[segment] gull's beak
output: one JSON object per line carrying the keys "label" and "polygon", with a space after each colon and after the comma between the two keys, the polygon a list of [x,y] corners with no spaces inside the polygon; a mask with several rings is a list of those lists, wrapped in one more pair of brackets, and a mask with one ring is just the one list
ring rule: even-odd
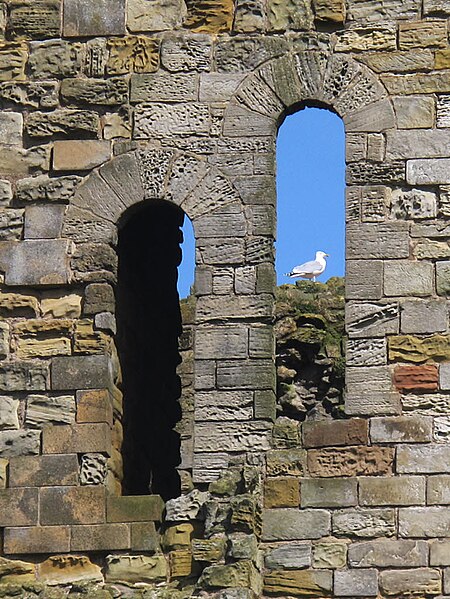
{"label": "gull's beak", "polygon": [[329,254],[325,254],[326,257],[330,257],[330,255]]}

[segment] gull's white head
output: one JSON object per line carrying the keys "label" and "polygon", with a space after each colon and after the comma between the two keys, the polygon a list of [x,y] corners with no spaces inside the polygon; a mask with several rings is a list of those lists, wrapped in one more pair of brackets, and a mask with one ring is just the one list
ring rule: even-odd
{"label": "gull's white head", "polygon": [[322,251],[317,251],[316,254],[316,260],[321,259],[322,259],[329,256],[328,254]]}

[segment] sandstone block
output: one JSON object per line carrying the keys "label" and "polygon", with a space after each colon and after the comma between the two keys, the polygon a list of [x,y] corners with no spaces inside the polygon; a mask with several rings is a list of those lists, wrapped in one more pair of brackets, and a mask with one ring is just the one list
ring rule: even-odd
{"label": "sandstone block", "polygon": [[436,445],[413,446],[400,445],[397,450],[397,471],[400,473],[445,473],[450,472],[450,447],[443,445]]}
{"label": "sandstone block", "polygon": [[63,0],[63,28],[64,36],[71,37],[121,35],[125,34],[125,0],[91,0],[87,2],[84,0]]}
{"label": "sandstone block", "polygon": [[348,299],[367,299],[376,300],[382,298],[383,269],[383,265],[382,261],[360,260],[347,260],[346,265],[346,275],[347,295]]}
{"label": "sandstone block", "polygon": [[266,508],[298,507],[300,503],[300,491],[298,478],[290,477],[288,478],[267,478],[265,483],[264,492],[264,504]]}
{"label": "sandstone block", "polygon": [[68,141],[58,141],[54,142],[53,167],[56,171],[77,171],[88,170],[100,165],[110,159],[111,155],[110,141],[82,140]]}
{"label": "sandstone block", "polygon": [[313,549],[313,567],[316,568],[333,568],[332,569],[345,567],[347,560],[347,546],[345,543],[335,542],[322,542],[315,545]]}
{"label": "sandstone block", "polygon": [[103,580],[101,569],[98,565],[92,563],[89,558],[85,556],[65,555],[58,555],[50,557],[38,565],[37,572],[38,579],[44,582],[63,585],[64,584],[88,582],[96,582],[101,583]]}
{"label": "sandstone block", "polygon": [[412,185],[422,185],[445,184],[450,183],[450,178],[448,173],[450,162],[450,158],[442,158],[428,159],[415,159],[407,161],[407,173],[406,178],[408,183]]}
{"label": "sandstone block", "polygon": [[360,415],[367,416],[390,415],[395,415],[401,413],[400,395],[396,392],[376,390],[368,393],[360,390],[351,391],[345,394],[345,411],[347,415]]}
{"label": "sandstone block", "polygon": [[186,13],[186,7],[183,0],[158,0],[154,1],[148,0],[131,0],[128,4],[127,25],[131,32],[140,32],[170,30],[176,28],[181,22]]}
{"label": "sandstone block", "polygon": [[301,484],[301,507],[340,507],[353,506],[357,504],[357,484],[356,480],[344,479],[335,479],[329,478],[327,479],[302,479]]}
{"label": "sandstone block", "polygon": [[[381,162],[370,162],[367,160],[359,160],[361,161],[349,163],[346,173],[347,184],[352,185],[385,185],[389,183],[394,184],[403,184],[405,181],[405,162],[400,160],[389,162],[385,161]],[[399,238],[396,243],[391,238],[391,245],[384,243],[374,250],[374,255],[364,256],[363,253],[355,254],[357,247],[357,241],[353,246],[353,239],[348,239],[349,243],[352,243],[352,255],[348,257],[364,259],[364,257],[381,258],[380,253],[388,252],[398,254],[400,250],[405,254],[404,243],[404,239]],[[368,241],[372,246],[374,242],[372,237]],[[400,223],[403,226],[407,223]],[[398,226],[399,222],[394,225]]]}
{"label": "sandstone block", "polygon": [[269,449],[270,445],[270,437],[271,427],[270,423],[262,421],[253,421],[247,422],[237,421],[233,422],[215,423],[214,427],[210,424],[198,423],[196,427],[195,444],[196,451],[201,452],[215,452],[219,447],[221,451],[244,451],[248,449],[265,451]]}
{"label": "sandstone block", "polygon": [[391,474],[394,454],[392,448],[355,446],[335,449],[312,449],[308,451],[308,467],[311,475],[317,477],[329,477]]}
{"label": "sandstone block", "polygon": [[29,64],[32,78],[44,80],[51,79],[76,76],[81,72],[82,66],[82,44],[69,42],[62,40],[38,42],[32,43]]}
{"label": "sandstone block", "polygon": [[352,225],[348,225],[347,240],[347,257],[351,259],[367,259],[371,258],[376,259],[394,259],[407,258],[409,255],[409,244],[408,227],[407,223],[402,223],[385,223],[375,224],[371,223],[359,224],[356,228]]}
{"label": "sandstone block", "polygon": [[391,296],[411,296],[418,297],[431,295],[433,292],[433,268],[432,264],[428,263],[408,261],[395,261],[391,262],[386,262],[384,268],[384,290],[386,295]]}
{"label": "sandstone block", "polygon": [[47,387],[48,373],[47,367],[43,365],[38,365],[31,362],[20,362],[10,363],[4,362],[0,364],[0,390],[9,392],[14,391],[32,391],[45,390]]}
{"label": "sandstone block", "polygon": [[438,295],[448,295],[450,292],[450,261],[438,261],[436,264],[436,283],[437,291]]}
{"label": "sandstone block", "polygon": [[56,135],[63,137],[79,136],[84,137],[97,137],[100,127],[100,120],[97,114],[93,111],[71,110],[64,109],[60,110],[56,110],[51,113],[34,112],[29,115],[26,122],[26,132],[30,137],[37,138],[46,138]]}
{"label": "sandstone block", "polygon": [[386,364],[387,360],[386,342],[385,339],[375,339],[347,339],[347,347],[346,352],[347,366],[377,366]]}
{"label": "sandstone block", "polygon": [[107,522],[126,522],[161,521],[164,504],[160,496],[156,495],[140,496],[108,497],[107,502]]}
{"label": "sandstone block", "polygon": [[3,145],[16,145],[20,146],[22,144],[23,122],[23,118],[21,113],[11,112],[2,112],[0,116],[0,133]]}
{"label": "sandstone block", "polygon": [[71,526],[71,551],[100,551],[127,550],[131,547],[129,526],[126,524],[88,524],[90,525]]}
{"label": "sandstone block", "polygon": [[18,411],[19,405],[19,400],[8,396],[0,396],[0,430],[11,429],[19,429]]}
{"label": "sandstone block", "polygon": [[399,535],[402,537],[415,537],[422,538],[445,537],[450,525],[450,507],[416,507],[414,508],[399,508]]}
{"label": "sandstone block", "polygon": [[395,534],[396,530],[395,510],[387,508],[379,509],[363,509],[354,510],[352,509],[344,510],[338,510],[333,513],[332,529],[334,534],[338,536],[374,537],[385,536],[391,536]]}
{"label": "sandstone block", "polygon": [[105,522],[105,488],[98,486],[84,486],[80,487],[46,487],[39,489],[40,497],[40,521],[42,525],[88,524],[97,524]]}
{"label": "sandstone block", "polygon": [[380,573],[380,588],[382,592],[388,596],[398,597],[399,595],[412,594],[428,594],[435,595],[442,592],[442,583],[440,570],[428,568],[421,568],[414,570],[388,570]]}
{"label": "sandstone block", "polygon": [[447,45],[447,30],[445,24],[441,21],[428,20],[423,22],[401,23],[399,31],[399,46],[401,50],[407,50],[413,48],[445,48]]}
{"label": "sandstone block", "polygon": [[10,527],[5,528],[4,533],[4,550],[6,554],[16,554],[43,553],[50,554],[56,552],[70,552],[70,528],[65,526],[33,526],[31,527],[22,527],[18,528]]}
{"label": "sandstone block", "polygon": [[65,206],[54,204],[56,205],[36,206],[30,206],[25,209],[25,224],[24,235],[25,239],[51,239],[60,237],[61,235]]}
{"label": "sandstone block", "polygon": [[0,575],[2,584],[14,584],[18,585],[23,584],[35,582],[35,569],[34,564],[17,560],[12,560],[2,557],[0,563]]}
{"label": "sandstone block", "polygon": [[368,541],[360,543],[351,544],[348,551],[349,565],[353,567],[380,567],[384,568],[389,567],[419,567],[427,565],[428,553],[428,548],[426,542],[422,541],[390,540],[379,539],[374,541]]}
{"label": "sandstone block", "polygon": [[374,477],[368,478],[361,478],[359,482],[359,499],[361,505],[370,506],[397,505],[416,505],[425,503],[425,477],[402,476],[400,477],[386,477],[382,479]]}
{"label": "sandstone block", "polygon": [[142,139],[156,137],[196,135],[205,135],[209,133],[211,126],[211,118],[208,106],[204,104],[191,102],[193,103],[187,103],[169,104],[155,103],[151,105],[137,105],[135,112],[135,138]]}
{"label": "sandstone block", "polygon": [[358,570],[337,570],[334,574],[334,592],[338,595],[344,597],[361,597],[376,596],[378,593],[378,574],[376,570],[372,569],[362,569]]}
{"label": "sandstone block", "polygon": [[437,129],[429,130],[398,130],[387,134],[387,140],[386,155],[388,159],[393,160],[404,158],[404,159],[423,158],[444,158],[448,156],[448,152],[445,141],[445,131]]}
{"label": "sandstone block", "polygon": [[253,416],[253,393],[250,391],[213,391],[205,392],[196,392],[195,405],[195,420],[200,421],[235,420],[251,420]]}
{"label": "sandstone block", "polygon": [[393,98],[394,106],[397,118],[397,124],[400,129],[407,129],[430,128],[433,126],[435,115],[435,104],[429,96],[410,96],[402,97],[400,96]]}
{"label": "sandstone block", "polygon": [[50,357],[60,355],[69,355],[71,351],[70,339],[62,337],[58,339],[41,339],[25,338],[17,340],[16,348],[17,356],[21,359],[32,359],[40,357]]}
{"label": "sandstone block", "polygon": [[43,317],[47,317],[56,319],[65,318],[78,318],[81,314],[81,296],[77,294],[61,295],[59,293],[49,292],[41,298],[41,309]]}
{"label": "sandstone block", "polygon": [[263,511],[263,526],[262,539],[267,541],[315,539],[329,534],[330,528],[330,514],[325,510],[318,509],[314,510],[282,509],[267,509]]}
{"label": "sandstone block", "polygon": [[40,431],[35,431],[25,430],[16,430],[0,431],[0,458],[8,458],[16,456],[37,455],[40,451],[40,439],[41,435]]}
{"label": "sandstone block", "polygon": [[104,423],[100,423],[90,424],[86,423],[69,426],[49,426],[44,428],[43,435],[43,451],[45,454],[68,453],[102,453],[111,454],[111,431],[109,426]]}
{"label": "sandstone block", "polygon": [[5,280],[6,285],[22,285],[43,286],[67,284],[69,277],[68,261],[70,248],[68,240],[27,240],[11,245],[0,247],[0,262],[2,270],[6,271]]}
{"label": "sandstone block", "polygon": [[87,315],[96,314],[102,312],[114,312],[115,308],[115,298],[113,289],[109,284],[92,283],[85,288],[85,299],[83,309],[83,313]]}
{"label": "sandstone block", "polygon": [[315,421],[305,422],[302,426],[303,444],[306,448],[331,446],[367,444],[368,436],[367,421],[362,419],[352,418],[354,419],[329,422],[325,421]]}
{"label": "sandstone block", "polygon": [[435,566],[450,566],[450,540],[438,540],[436,539],[430,543],[430,565]]}
{"label": "sandstone block", "polygon": [[431,333],[443,331],[447,330],[448,311],[447,302],[438,300],[427,301],[413,300],[407,300],[401,303],[401,332],[406,333]]}
{"label": "sandstone block", "polygon": [[97,355],[93,356],[58,357],[53,359],[51,368],[52,390],[73,389],[89,389],[108,388],[111,380],[110,366],[108,357],[105,355]]}
{"label": "sandstone block", "polygon": [[112,77],[106,80],[72,78],[64,79],[61,84],[61,94],[65,102],[70,103],[84,103],[90,105],[113,106],[126,104],[128,100],[128,86],[126,80],[120,77]]}
{"label": "sandstone block", "polygon": [[10,3],[9,35],[21,39],[42,39],[54,37],[58,37],[60,33],[60,4],[59,0],[13,0]]}
{"label": "sandstone block", "polygon": [[414,245],[413,250],[413,254],[418,260],[431,259],[445,259],[450,257],[450,249],[447,243],[440,241],[438,241],[423,239],[418,241]]}
{"label": "sandstone block", "polygon": [[25,81],[25,68],[28,56],[28,50],[26,44],[22,43],[10,43],[2,42],[0,45],[0,81]]}
{"label": "sandstone block", "polygon": [[239,361],[222,361],[218,363],[217,370],[217,381],[218,387],[222,389],[233,388],[250,389],[274,389],[275,383],[275,374],[272,362],[269,360],[244,360]]}
{"label": "sandstone block", "polygon": [[165,68],[170,72],[191,71],[210,71],[212,56],[212,47],[209,35],[198,35],[194,36],[179,34],[171,36],[166,36],[162,42],[161,53],[161,60]]}
{"label": "sandstone block", "polygon": [[305,450],[292,448],[293,449],[277,449],[269,451],[266,455],[267,467],[267,476],[300,476],[304,474],[306,459],[306,454]]}
{"label": "sandstone block", "polygon": [[166,558],[162,555],[151,557],[143,555],[111,555],[106,558],[107,563],[106,578],[107,582],[148,583],[153,583],[159,581],[165,581],[167,577],[168,569]]}
{"label": "sandstone block", "polygon": [[311,542],[296,542],[278,546],[269,550],[265,555],[265,565],[267,569],[274,570],[298,569],[311,566],[311,555],[312,549]]}
{"label": "sandstone block", "polygon": [[0,489],[0,525],[4,527],[7,526],[36,526],[38,522],[38,490],[35,488],[16,488],[12,489]]}
{"label": "sandstone block", "polygon": [[193,102],[197,99],[199,83],[198,75],[182,73],[173,74],[159,71],[158,73],[150,74],[136,74],[131,77],[131,84],[130,101],[133,103],[146,102]]}
{"label": "sandstone block", "polygon": [[223,327],[207,327],[199,326],[196,331],[195,340],[195,350],[197,358],[204,359],[246,358],[248,354],[248,332],[247,328],[229,326]]}
{"label": "sandstone block", "polygon": [[63,396],[49,397],[46,395],[29,395],[27,398],[25,422],[26,426],[30,428],[37,428],[41,429],[44,425],[51,424],[59,425],[62,424],[71,424],[75,422],[75,402],[73,396]]}
{"label": "sandstone block", "polygon": [[77,391],[76,397],[77,411],[76,419],[78,423],[106,423],[112,427],[113,419],[112,403],[108,391],[104,390],[94,390]]}
{"label": "sandstone block", "polygon": [[77,184],[81,181],[80,177],[70,175],[65,177],[50,178],[46,175],[40,175],[35,177],[27,178],[17,181],[16,190],[17,199],[21,202],[48,201],[66,202],[72,197]]}
{"label": "sandstone block", "polygon": [[432,427],[433,425],[432,418],[423,415],[417,416],[413,415],[409,416],[405,416],[378,418],[372,418],[370,422],[370,435],[372,443],[399,443],[430,442],[432,439]]}
{"label": "sandstone block", "polygon": [[211,563],[216,562],[224,558],[226,546],[225,543],[225,539],[218,537],[219,538],[203,539],[192,539],[192,556],[194,560],[207,562]]}
{"label": "sandstone block", "polygon": [[128,36],[125,38],[119,38],[108,40],[109,56],[108,61],[106,66],[108,74],[113,75],[127,74],[131,72],[138,73],[156,72],[159,66],[159,40],[149,38],[142,36]]}
{"label": "sandstone block", "polygon": [[138,522],[131,524],[131,549],[134,551],[146,551],[153,552],[159,550],[159,536],[156,531],[154,522]]}
{"label": "sandstone block", "polygon": [[450,388],[450,362],[445,362],[440,365],[439,370],[439,385],[442,390],[449,390]]}
{"label": "sandstone block", "polygon": [[78,481],[78,462],[76,454],[70,455],[40,456],[28,456],[14,457],[10,459],[9,487],[21,487],[62,486],[76,485]]}
{"label": "sandstone block", "polygon": [[448,342],[448,336],[435,334],[429,337],[423,338],[416,337],[411,335],[407,336],[391,336],[388,340],[388,355],[390,361],[398,361],[418,363],[424,362],[430,360],[439,362],[442,361],[450,360],[450,350]]}
{"label": "sandstone block", "polygon": [[275,421],[276,417],[276,398],[275,393],[271,390],[258,390],[254,392],[254,417],[258,419]]}
{"label": "sandstone block", "polygon": [[272,446],[276,448],[288,448],[300,445],[299,425],[298,421],[286,417],[282,416],[277,418],[273,427],[272,434]]}
{"label": "sandstone block", "polygon": [[427,480],[427,503],[433,505],[446,505],[450,504],[450,475],[439,475],[437,476],[429,476]]}
{"label": "sandstone block", "polygon": [[309,596],[316,597],[328,595],[331,591],[332,587],[332,572],[325,570],[275,570],[266,574],[264,578],[264,592],[271,595],[275,593],[277,595],[281,593],[286,596],[298,595],[300,589],[304,596]]}

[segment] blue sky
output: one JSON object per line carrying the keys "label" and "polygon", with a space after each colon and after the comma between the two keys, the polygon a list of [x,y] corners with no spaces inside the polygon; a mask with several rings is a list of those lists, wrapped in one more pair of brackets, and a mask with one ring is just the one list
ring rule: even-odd
{"label": "blue sky", "polygon": [[[318,279],[324,282],[331,276],[344,276],[344,241],[345,229],[344,210],[345,170],[344,125],[338,116],[324,109],[307,108],[287,117],[279,131],[277,142],[277,208],[278,220],[276,250],[276,267],[278,284],[293,282],[282,275],[298,264],[313,259],[317,250],[322,250],[329,254],[326,271]],[[179,269],[179,280],[178,285],[180,297],[186,297],[193,282],[194,272],[194,242],[192,225],[186,217],[184,226],[183,261]]]}

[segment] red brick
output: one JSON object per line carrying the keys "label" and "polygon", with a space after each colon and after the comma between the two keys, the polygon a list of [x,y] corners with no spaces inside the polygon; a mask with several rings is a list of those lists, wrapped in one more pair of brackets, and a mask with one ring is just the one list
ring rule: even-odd
{"label": "red brick", "polygon": [[51,426],[45,427],[43,431],[43,454],[50,454],[89,453],[105,453],[110,456],[111,454],[111,428],[105,423],[98,423],[92,424],[86,423],[86,424]]}
{"label": "red brick", "polygon": [[105,508],[106,504],[105,489],[103,486],[83,486],[81,487],[68,487],[44,488],[40,490],[40,523],[44,525],[92,524],[105,523]]}
{"label": "red brick", "polygon": [[76,454],[69,454],[65,455],[29,456],[14,457],[10,459],[9,470],[9,487],[54,486],[62,486],[77,485],[79,476],[79,466]]}
{"label": "red brick", "polygon": [[5,528],[4,533],[4,554],[24,554],[43,553],[66,552],[70,551],[70,531],[69,527],[60,526],[42,527],[35,526],[31,528]]}
{"label": "red brick", "polygon": [[112,426],[113,420],[113,411],[109,391],[103,389],[99,390],[88,390],[78,391],[76,395],[77,399],[77,416],[76,418],[78,423],[99,423],[103,422]]}
{"label": "red brick", "polygon": [[128,550],[131,546],[129,525],[116,523],[117,524],[102,524],[96,525],[74,526],[71,529],[72,533],[71,538],[71,551],[97,551]]}
{"label": "red brick", "polygon": [[0,490],[0,526],[32,526],[38,523],[38,488],[25,488],[19,489],[15,488],[13,489],[4,489]]}
{"label": "red brick", "polygon": [[432,364],[412,366],[400,365],[395,368],[393,378],[395,387],[402,392],[417,392],[436,391],[438,388],[438,369],[436,365]]}
{"label": "red brick", "polygon": [[366,420],[359,418],[354,418],[347,420],[336,420],[312,422],[305,422],[302,426],[303,443],[304,447],[344,446],[353,445],[366,445],[368,442],[368,426]]}

